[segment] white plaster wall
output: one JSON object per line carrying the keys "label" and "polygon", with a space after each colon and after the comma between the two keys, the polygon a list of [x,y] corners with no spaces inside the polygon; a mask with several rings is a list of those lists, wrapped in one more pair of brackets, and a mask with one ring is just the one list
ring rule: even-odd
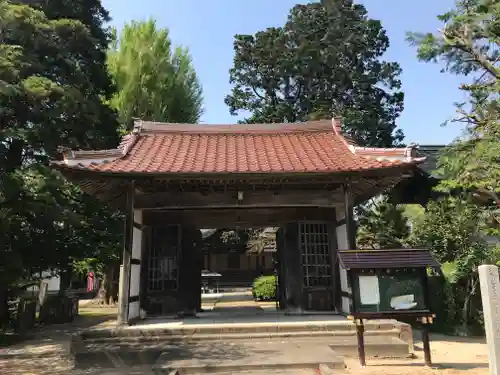
{"label": "white plaster wall", "polygon": [[339,205],[339,206],[336,210],[336,220],[339,221],[344,219],[345,217],[345,210],[344,205],[343,203]]}
{"label": "white plaster wall", "polygon": [[[58,292],[60,287],[60,276],[50,276],[53,274],[49,271],[43,271],[41,276],[46,283],[48,284],[47,287],[47,291],[50,292]],[[35,285],[37,286],[32,286],[26,289],[28,291],[34,293],[38,293],[39,287],[39,285]]]}
{"label": "white plaster wall", "polygon": [[133,230],[133,235],[132,254],[132,258],[135,259],[141,259],[142,241],[142,230],[134,227]]}
{"label": "white plaster wall", "polygon": [[[128,290],[125,290],[125,291],[122,289],[124,273],[123,270],[123,265],[121,265],[120,268],[119,279],[119,283],[118,300],[121,301],[122,301],[121,297],[124,293],[128,293]],[[120,302],[118,305],[118,315],[120,318],[122,311],[122,305]]]}
{"label": "white plaster wall", "polygon": [[60,287],[60,277],[58,276],[53,276],[46,280],[46,281],[48,285],[47,290],[50,291],[59,291]]}
{"label": "white plaster wall", "polygon": [[[348,248],[347,226],[346,224],[336,227],[337,242],[338,248],[340,250],[347,250]],[[341,285],[341,291],[351,293],[351,290],[348,285],[347,271],[341,267],[339,267],[339,273]],[[345,314],[350,312],[350,299],[347,297],[342,297],[342,310]],[[341,220],[342,217],[339,219],[339,216],[345,216],[343,215],[337,215],[337,220]]]}
{"label": "white plaster wall", "polygon": [[130,297],[134,297],[139,296],[140,292],[140,270],[141,266],[136,264],[132,264],[131,267],[130,289]]}
{"label": "white plaster wall", "polygon": [[139,317],[140,315],[140,305],[139,301],[136,301],[129,303],[129,319],[134,319]]}
{"label": "white plaster wall", "polygon": [[[132,264],[131,267],[130,281],[129,296],[132,297],[136,297],[140,296],[140,280],[141,264]],[[132,259],[136,259],[141,260],[142,250],[142,230],[134,226],[133,230],[132,253]],[[140,317],[140,306],[139,301],[129,302],[129,319],[134,319]],[[142,224],[142,210],[134,210],[134,223]]]}

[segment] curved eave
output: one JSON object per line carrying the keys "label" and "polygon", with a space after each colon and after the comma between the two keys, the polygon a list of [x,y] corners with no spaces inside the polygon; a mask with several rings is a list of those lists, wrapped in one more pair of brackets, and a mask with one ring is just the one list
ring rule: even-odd
{"label": "curved eave", "polygon": [[339,176],[358,175],[364,174],[369,175],[374,175],[401,170],[413,170],[424,160],[416,159],[408,162],[395,163],[391,165],[374,168],[364,168],[336,171],[283,171],[261,172],[180,172],[154,172],[132,171],[105,171],[95,170],[91,168],[76,166],[71,166],[58,162],[51,163],[52,168],[58,170],[65,176],[70,174],[83,176],[87,179],[118,178],[120,179],[125,178],[159,178],[176,180],[203,179],[213,180],[214,179],[246,179],[254,177],[259,178],[267,177],[270,178],[276,177],[323,176],[331,176],[335,175]]}
{"label": "curved eave", "polygon": [[324,188],[325,182],[333,180],[339,183],[357,181],[357,185],[352,187],[355,203],[361,203],[372,197],[390,190],[401,181],[411,177],[418,170],[416,161],[410,163],[403,163],[384,168],[343,172],[318,173],[306,172],[302,173],[234,174],[230,173],[222,174],[192,174],[164,173],[156,174],[108,172],[95,171],[79,168],[70,167],[58,164],[52,166],[57,169],[69,180],[79,185],[84,192],[118,207],[122,207],[125,203],[125,195],[126,187],[133,180],[140,187],[141,181],[162,180],[168,180],[172,183],[178,182],[182,184],[193,183],[196,189],[197,184],[217,185],[224,184],[249,184],[249,189],[252,183],[272,184],[276,182],[285,189],[288,183],[300,183],[314,189],[315,187]]}

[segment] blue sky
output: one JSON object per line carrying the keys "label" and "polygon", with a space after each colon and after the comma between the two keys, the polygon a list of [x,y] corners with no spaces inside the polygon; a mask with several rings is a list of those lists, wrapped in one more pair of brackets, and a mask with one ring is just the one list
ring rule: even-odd
{"label": "blue sky", "polygon": [[[286,19],[289,9],[301,1],[295,0],[256,0],[246,1],[224,0],[101,0],[113,19],[112,25],[119,28],[128,21],[155,18],[159,27],[168,27],[173,43],[187,46],[191,51],[195,67],[204,89],[205,113],[202,118],[203,123],[235,123],[238,118],[230,115],[223,99],[230,92],[229,73],[233,59],[233,34],[252,34],[267,27],[282,25]],[[436,15],[453,8],[454,0],[357,0],[366,6],[370,17],[381,20],[392,43],[384,58],[399,62],[403,69],[402,81],[405,94],[405,109],[398,122],[405,134],[407,143],[432,144],[448,143],[460,134],[459,128],[452,124],[444,128],[439,125],[454,115],[453,102],[465,99],[458,87],[463,78],[440,72],[440,65],[417,62],[415,49],[406,43],[405,31],[437,31],[441,25],[436,19]]]}

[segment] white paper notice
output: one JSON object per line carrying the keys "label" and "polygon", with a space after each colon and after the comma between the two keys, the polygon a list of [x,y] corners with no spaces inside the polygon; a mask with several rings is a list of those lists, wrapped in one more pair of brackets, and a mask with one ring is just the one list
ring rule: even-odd
{"label": "white paper notice", "polygon": [[364,305],[378,305],[380,302],[379,281],[377,276],[359,276],[360,301]]}

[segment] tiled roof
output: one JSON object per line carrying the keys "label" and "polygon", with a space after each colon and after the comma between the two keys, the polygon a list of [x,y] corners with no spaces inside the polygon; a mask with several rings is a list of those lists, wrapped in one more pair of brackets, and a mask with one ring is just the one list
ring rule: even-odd
{"label": "tiled roof", "polygon": [[329,120],[294,124],[206,125],[171,124],[138,121],[135,131],[123,141],[118,149],[121,154],[114,159],[98,161],[89,159],[87,164],[79,151],[69,153],[65,161],[66,167],[100,172],[119,173],[150,173],[155,174],[184,173],[188,174],[203,173],[269,173],[314,172],[321,173],[344,172],[393,167],[415,160],[407,149],[380,149],[356,147],[349,143],[340,133],[339,125]]}
{"label": "tiled roof", "polygon": [[389,268],[420,267],[428,267],[439,268],[440,266],[429,250],[419,249],[388,249],[386,250],[347,250],[339,251],[338,255],[341,266],[345,269]]}

